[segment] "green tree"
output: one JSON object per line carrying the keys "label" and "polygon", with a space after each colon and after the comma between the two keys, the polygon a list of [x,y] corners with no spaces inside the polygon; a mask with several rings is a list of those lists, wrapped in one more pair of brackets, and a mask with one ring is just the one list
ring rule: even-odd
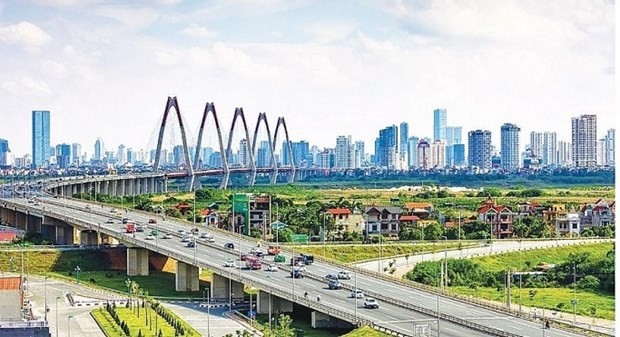
{"label": "green tree", "polygon": [[439,223],[434,223],[427,225],[424,229],[424,238],[428,240],[437,240],[442,236],[443,232],[443,230]]}

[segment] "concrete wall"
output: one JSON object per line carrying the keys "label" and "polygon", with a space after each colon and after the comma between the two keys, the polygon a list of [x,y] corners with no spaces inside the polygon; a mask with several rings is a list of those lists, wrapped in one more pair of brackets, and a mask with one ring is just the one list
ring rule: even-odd
{"label": "concrete wall", "polygon": [[271,297],[268,292],[259,291],[257,302],[257,314],[268,314],[270,307],[270,296],[271,298],[271,310],[272,314],[284,313],[293,312],[293,303],[289,301],[276,296],[272,294]]}

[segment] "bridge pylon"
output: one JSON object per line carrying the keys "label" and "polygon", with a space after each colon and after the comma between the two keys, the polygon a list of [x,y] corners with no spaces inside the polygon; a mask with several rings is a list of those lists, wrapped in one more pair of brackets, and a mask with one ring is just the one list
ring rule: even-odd
{"label": "bridge pylon", "polygon": [[[266,117],[266,113],[259,113],[258,119],[256,125],[253,136],[252,147],[252,151],[254,158],[258,161],[256,157],[256,146],[259,128],[262,120],[264,124],[267,132],[270,154],[271,166],[273,170],[271,174],[272,176],[271,181],[277,174],[277,165],[275,160],[274,145],[272,140],[271,133],[268,122]],[[256,177],[256,170],[254,170],[251,177],[250,182],[250,186],[254,186]]]}
{"label": "bridge pylon", "polygon": [[[224,146],[223,139],[220,126],[215,107],[213,102],[207,102],[202,117],[200,125],[196,149],[194,160],[194,170],[197,170],[201,151],[202,137],[204,132],[205,124],[207,118],[210,113],[213,117],[217,133],[220,151],[220,156],[222,164],[222,168],[225,177],[229,175],[229,166]],[[226,188],[227,182],[227,178],[225,178],[220,185],[220,189]],[[195,188],[201,188],[199,179],[196,179]]]}
{"label": "bridge pylon", "polygon": [[[290,174],[288,178],[288,182],[291,183],[295,181],[295,170],[296,172],[294,156],[286,124],[284,117],[278,117],[277,123],[274,135],[273,147],[272,152],[275,153],[275,147],[277,143],[278,132],[281,126],[282,126],[284,130],[285,140],[289,157],[290,164],[291,166],[291,170]],[[271,178],[271,184],[275,184],[277,179],[277,166],[276,171]]]}
{"label": "bridge pylon", "polygon": [[[250,177],[256,174],[256,167],[254,161],[252,150],[250,146],[251,139],[249,133],[247,126],[246,120],[243,112],[243,108],[236,108],[230,130],[228,140],[228,144],[226,150],[226,156],[230,155],[231,150],[232,146],[232,141],[234,128],[239,117],[241,118],[243,128],[245,135],[246,142],[245,142],[248,155],[248,160],[251,172]],[[220,187],[225,189],[228,186],[230,174],[230,171],[224,173],[224,177]],[[252,182],[250,178],[250,187]]]}

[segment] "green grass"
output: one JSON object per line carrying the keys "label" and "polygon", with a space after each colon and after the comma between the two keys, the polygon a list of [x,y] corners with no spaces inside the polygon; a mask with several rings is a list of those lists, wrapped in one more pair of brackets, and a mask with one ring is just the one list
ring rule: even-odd
{"label": "green grass", "polygon": [[[24,269],[26,273],[38,273],[50,271],[62,272],[63,271],[72,271],[78,264],[83,271],[106,269],[109,265],[109,260],[103,251],[91,250],[79,250],[61,251],[57,250],[35,251],[24,249]],[[21,252],[17,250],[15,251],[3,251],[0,255],[0,271],[9,271],[12,270],[19,271],[21,267]],[[13,263],[10,262],[12,257]]]}
{"label": "green grass", "polygon": [[352,331],[344,335],[341,336],[344,337],[387,337],[391,335],[389,335],[378,331],[371,328],[372,327],[365,326],[360,328],[359,328]]}
{"label": "green grass", "polygon": [[[522,302],[523,306],[548,309],[558,311],[558,303],[564,303],[563,311],[565,316],[573,313],[573,308],[571,304],[574,295],[572,288],[521,288]],[[596,293],[577,290],[576,297],[578,299],[577,310],[577,315],[592,316],[589,310],[592,306],[596,307],[596,317],[612,320],[615,320],[615,296],[604,293]],[[505,302],[505,294],[499,292],[494,288],[480,287],[474,290],[464,286],[450,287],[450,291],[465,295],[469,295],[494,301]],[[512,296],[512,304],[519,304],[519,292],[518,285],[511,288]],[[530,290],[537,291],[531,302],[528,295]]]}
{"label": "green grass", "polygon": [[[423,252],[443,251],[445,247],[452,248],[457,248],[460,243],[454,242],[446,244],[442,242],[432,243],[414,244],[410,243],[406,244],[385,244],[381,246],[379,244],[365,245],[332,245],[323,247],[322,245],[304,246],[294,246],[295,252],[302,252],[319,256],[324,256],[328,259],[335,260],[344,263],[349,263],[379,258],[381,255],[384,258],[407,254],[411,255]],[[462,247],[470,245],[463,243]],[[473,246],[475,243],[471,243]]]}
{"label": "green grass", "polygon": [[605,243],[581,245],[576,245],[550,248],[539,250],[534,250],[502,254],[477,258],[473,260],[480,264],[483,269],[496,272],[509,269],[514,270],[528,270],[527,263],[534,267],[541,263],[558,264],[566,261],[570,253],[578,253],[589,252],[591,260],[598,260],[603,258],[607,252],[613,248],[613,242]]}
{"label": "green grass", "polygon": [[[163,297],[202,297],[202,292],[179,292],[175,291],[175,277],[174,273],[151,271],[149,276],[133,276],[129,278],[138,283],[143,290],[148,291],[148,296]],[[88,271],[80,273],[80,282],[87,284],[88,286],[108,288],[127,293],[127,288],[126,281],[129,277],[124,272],[108,271]],[[75,273],[70,277],[65,273],[50,273],[51,276],[56,276],[73,281],[75,281]],[[208,282],[200,281],[200,288],[203,289],[208,286]],[[107,278],[105,274],[112,274],[113,278]],[[95,282],[90,282],[91,277]]]}
{"label": "green grass", "polygon": [[[137,336],[139,331],[141,331],[143,336],[148,337],[156,337],[158,331],[155,330],[155,321],[153,318],[152,327],[152,331],[146,324],[144,309],[142,307],[140,317],[131,309],[123,307],[117,307],[116,311],[121,321],[125,321],[128,325],[132,336]],[[90,312],[107,336],[124,336],[124,334],[120,328],[112,318],[110,314],[102,307],[101,307]],[[165,321],[162,317],[158,317],[157,322],[157,328],[162,331],[162,336],[174,336],[174,328]],[[154,319],[156,313],[151,309],[150,313]],[[194,330],[193,335],[196,336],[201,336],[196,332]],[[186,336],[188,333],[186,329]]]}

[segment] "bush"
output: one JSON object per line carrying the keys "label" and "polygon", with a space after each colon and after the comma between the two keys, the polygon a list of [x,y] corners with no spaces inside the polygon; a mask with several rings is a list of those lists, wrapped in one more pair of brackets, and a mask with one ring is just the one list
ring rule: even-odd
{"label": "bush", "polygon": [[584,290],[596,290],[599,288],[600,284],[600,280],[596,277],[592,275],[586,275],[586,276],[577,282],[577,287]]}

